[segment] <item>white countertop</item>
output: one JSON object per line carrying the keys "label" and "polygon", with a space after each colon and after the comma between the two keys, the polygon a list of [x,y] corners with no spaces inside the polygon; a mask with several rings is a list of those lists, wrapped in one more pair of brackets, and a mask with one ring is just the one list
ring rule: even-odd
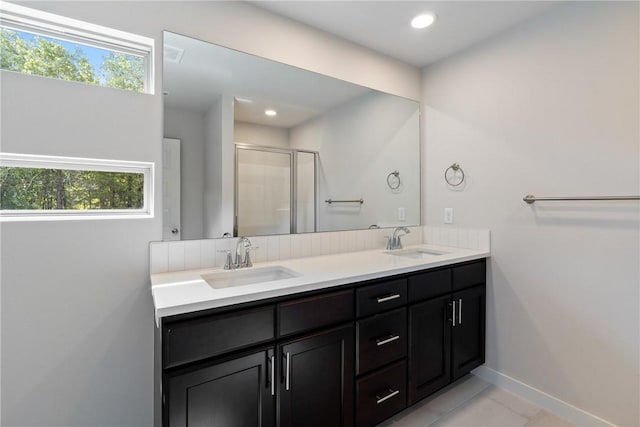
{"label": "white countertop", "polygon": [[404,250],[421,248],[445,253],[417,258],[389,254],[382,249],[259,263],[254,263],[254,268],[281,266],[298,273],[298,277],[219,289],[214,289],[201,276],[222,271],[222,269],[209,269],[189,270],[151,275],[152,292],[155,309],[156,323],[163,317],[201,310],[225,306],[331,287],[467,261],[491,256],[488,251],[431,245],[406,246]]}

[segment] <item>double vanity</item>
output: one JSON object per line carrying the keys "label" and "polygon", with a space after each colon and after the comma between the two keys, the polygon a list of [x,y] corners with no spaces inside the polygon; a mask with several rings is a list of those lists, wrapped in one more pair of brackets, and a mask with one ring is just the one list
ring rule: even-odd
{"label": "double vanity", "polygon": [[235,270],[211,269],[152,274],[152,288],[162,352],[162,401],[164,426],[208,425],[235,426],[373,426],[456,380],[484,362],[486,251],[427,245],[418,245],[396,250],[373,250],[278,261]]}

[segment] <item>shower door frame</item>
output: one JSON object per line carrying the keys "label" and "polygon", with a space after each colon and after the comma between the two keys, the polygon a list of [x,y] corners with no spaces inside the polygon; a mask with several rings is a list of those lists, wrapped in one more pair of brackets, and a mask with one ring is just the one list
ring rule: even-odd
{"label": "shower door frame", "polygon": [[289,234],[297,234],[297,204],[298,200],[297,195],[297,178],[298,152],[314,154],[314,228],[313,232],[317,232],[318,210],[318,166],[319,152],[310,150],[291,149],[267,146],[246,143],[234,142],[234,222],[233,231],[234,237],[238,237],[238,223],[239,199],[238,195],[239,179],[239,156],[238,154],[240,150],[248,150],[284,154],[288,154],[290,158],[290,221]]}

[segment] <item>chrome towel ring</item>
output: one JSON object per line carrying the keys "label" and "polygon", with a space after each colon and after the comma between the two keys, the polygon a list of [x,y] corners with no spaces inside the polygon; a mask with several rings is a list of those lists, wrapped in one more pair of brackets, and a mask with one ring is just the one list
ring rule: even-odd
{"label": "chrome towel ring", "polygon": [[[451,186],[456,187],[460,185],[464,182],[465,176],[463,169],[456,163],[454,163],[446,169],[444,174],[444,178],[447,183]],[[449,177],[448,173],[451,169],[454,172]],[[454,178],[455,176],[459,176],[457,183]],[[460,174],[457,173],[460,172]]]}
{"label": "chrome towel ring", "polygon": [[[388,174],[387,179],[387,185],[388,185],[390,189],[395,190],[399,188],[401,184],[401,181],[399,177],[399,172],[400,171],[396,170]],[[395,182],[391,181],[390,181],[392,176],[396,177],[395,178]]]}

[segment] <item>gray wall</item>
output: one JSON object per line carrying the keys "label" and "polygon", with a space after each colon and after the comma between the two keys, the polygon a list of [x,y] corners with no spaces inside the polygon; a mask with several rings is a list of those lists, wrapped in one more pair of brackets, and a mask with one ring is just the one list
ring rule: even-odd
{"label": "gray wall", "polygon": [[180,155],[181,169],[181,180],[180,184],[181,190],[181,238],[185,240],[190,239],[200,239],[203,235],[204,221],[203,217],[204,209],[203,203],[205,158],[204,156],[205,134],[204,113],[176,109],[164,108],[164,137],[180,139],[181,143]]}
{"label": "gray wall", "polygon": [[[572,4],[426,70],[422,92],[425,181],[424,218],[429,225],[441,224],[443,207],[455,207],[455,226],[491,227],[493,255],[490,271],[488,327],[488,366],[619,425],[638,425],[638,280],[638,209],[635,205],[541,205],[533,209],[519,200],[524,194],[639,193],[638,140],[638,6],[634,3],[587,3]],[[150,220],[82,221],[1,224],[1,245],[2,425],[150,426],[153,419],[153,314],[149,290],[147,241],[161,239],[160,218]],[[419,95],[420,73],[412,68],[327,35],[242,4],[227,2],[26,2],[29,6],[152,37],[160,47],[162,28],[213,42],[414,99]],[[162,130],[161,69],[157,55],[156,95],[142,95],[2,72],[2,151],[110,158],[160,162]],[[443,183],[441,173],[455,160],[464,167],[469,181],[465,191],[450,192]]]}
{"label": "gray wall", "polygon": [[[1,354],[2,368],[0,425],[7,426],[151,426],[154,418],[153,397],[158,388],[154,381],[154,322],[148,275],[148,241],[161,240],[160,198],[156,192],[156,219],[11,223],[1,224]],[[144,95],[37,77],[2,72],[1,117],[2,151],[160,162],[162,133],[161,65],[162,29],[167,29],[414,99],[419,96],[420,75],[418,70],[339,39],[241,3],[229,2],[85,2],[23,2],[27,6],[154,38],[156,42],[156,68],[155,95]],[[355,61],[362,66],[356,70],[350,65]]]}
{"label": "gray wall", "polygon": [[[318,174],[318,231],[362,229],[374,224],[383,227],[403,225],[416,225],[420,223],[420,144],[419,123],[420,117],[418,104],[399,97],[393,97],[377,92],[372,92],[360,96],[290,129],[290,143],[293,148],[319,151]],[[402,184],[396,192],[387,186],[387,175],[395,170],[399,171]],[[365,199],[365,204],[328,204],[323,201],[329,199]],[[398,208],[405,208],[405,221],[398,220]]]}
{"label": "gray wall", "polygon": [[[144,426],[150,423],[153,347],[153,308],[148,289],[148,241],[160,237],[160,219],[120,220],[52,221],[3,223],[1,240],[2,338],[2,425],[118,425]],[[159,162],[161,133],[160,106],[153,96],[2,71],[2,151],[10,152]]]}
{"label": "gray wall", "polygon": [[[427,68],[423,73],[424,137],[426,144],[426,222],[430,225],[441,224],[444,207],[454,207],[455,226],[491,228],[492,252],[488,292],[487,367],[620,426],[639,426],[639,312],[640,209],[638,203],[537,203],[532,208],[520,199],[527,194],[546,195],[636,195],[640,194],[639,65],[638,2],[569,2],[558,9],[500,37]],[[464,191],[450,191],[442,178],[443,171],[453,162],[459,162],[468,176]]]}

